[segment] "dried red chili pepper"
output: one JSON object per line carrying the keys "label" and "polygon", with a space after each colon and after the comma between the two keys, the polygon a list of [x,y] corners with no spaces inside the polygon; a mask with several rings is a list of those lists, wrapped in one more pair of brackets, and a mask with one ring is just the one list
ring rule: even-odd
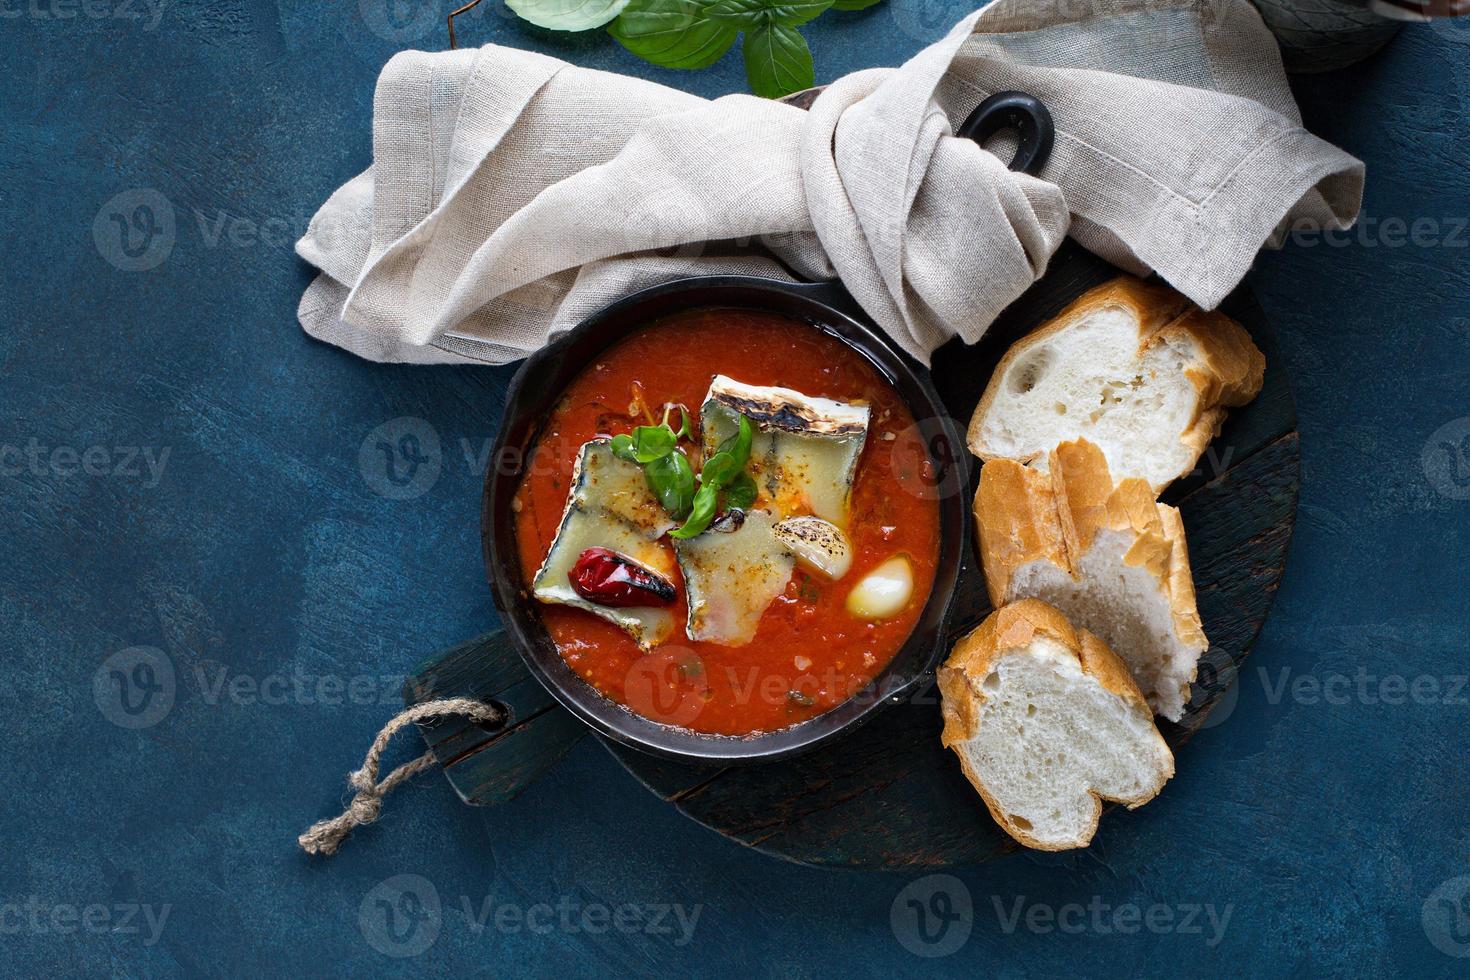
{"label": "dried red chili pepper", "polygon": [[677,596],[674,585],[663,577],[625,556],[606,548],[594,547],[583,551],[568,574],[569,581],[578,595],[590,602],[611,607],[659,606],[672,604]]}

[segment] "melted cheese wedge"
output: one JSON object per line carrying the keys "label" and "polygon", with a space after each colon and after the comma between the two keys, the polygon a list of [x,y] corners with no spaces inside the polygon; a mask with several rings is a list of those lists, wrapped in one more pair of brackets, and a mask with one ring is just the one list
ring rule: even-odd
{"label": "melted cheese wedge", "polygon": [[779,518],[812,514],[844,529],[847,525],[849,500],[869,423],[869,407],[808,395],[786,388],[748,385],[719,374],[713,380],[700,414],[706,454],[711,456],[723,441],[736,434],[741,413],[757,427],[748,468]]}
{"label": "melted cheese wedge", "polygon": [[721,375],[715,377],[701,409],[701,430],[706,459],[737,432],[742,414],[756,427],[748,469],[761,491],[760,508],[747,512],[739,523],[727,517],[692,539],[674,543],[687,591],[689,611],[686,632],[692,640],[736,646],[752,642],[766,608],[789,584],[796,558],[791,544],[777,530],[778,523],[790,517],[821,518],[838,534],[847,521],[849,500],[868,427],[868,407],[816,397],[786,388],[752,386]]}
{"label": "melted cheese wedge", "polygon": [[687,540],[675,540],[675,548],[688,595],[687,635],[693,640],[732,646],[748,644],[754,637],[765,609],[787,587],[795,562],[789,550],[772,533],[776,522],[768,511],[754,510],[745,513],[742,522],[728,517],[707,531]]}
{"label": "melted cheese wedge", "polygon": [[557,535],[547,556],[532,582],[532,593],[539,601],[571,606],[591,612],[620,626],[645,650],[667,639],[676,624],[671,610],[664,607],[609,607],[586,601],[571,586],[568,574],[586,548],[601,547],[616,551],[672,580],[674,562],[660,537],[675,524],[649,490],[639,465],[614,457],[608,440],[598,439],[584,443],[573,473],[572,484]]}

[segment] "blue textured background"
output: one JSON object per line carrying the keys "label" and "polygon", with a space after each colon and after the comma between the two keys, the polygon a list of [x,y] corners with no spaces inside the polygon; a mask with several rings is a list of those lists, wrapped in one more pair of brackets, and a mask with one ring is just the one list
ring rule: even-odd
{"label": "blue textured background", "polygon": [[[0,9],[0,224],[5,242],[0,337],[0,728],[7,748],[0,796],[0,972],[18,975],[600,974],[867,975],[1177,974],[1466,976],[1470,938],[1470,787],[1466,749],[1467,556],[1470,552],[1470,342],[1466,93],[1470,78],[1470,27],[1409,28],[1380,56],[1347,72],[1295,81],[1309,127],[1368,161],[1367,233],[1265,256],[1252,276],[1289,358],[1303,432],[1303,498],[1287,577],[1229,716],[1182,751],[1178,776],[1147,809],[1107,819],[1089,852],[1064,856],[1020,855],[937,882],[914,875],[803,870],[743,849],[690,822],[643,790],[590,739],[514,804],[483,812],[460,806],[442,780],[426,776],[390,800],[384,819],[326,862],[296,852],[295,834],[339,805],[342,778],[395,705],[398,678],[422,657],[493,625],[479,560],[477,456],[494,430],[509,370],[376,366],[306,339],[293,316],[309,274],[290,246],[325,195],[369,162],[369,108],[376,72],[396,49],[441,46],[442,2],[390,12],[376,1],[166,2],[156,20],[140,0],[3,0]],[[939,0],[891,0],[864,14],[829,14],[811,28],[820,79],[905,58],[964,12]],[[519,25],[491,3],[462,23],[471,43],[495,39],[714,95],[744,89],[738,54],[699,74],[651,70],[600,34],[560,38]],[[441,475],[420,497],[393,501],[373,492],[358,451],[375,426],[406,416],[426,419],[441,440]],[[173,709],[149,728],[119,727],[108,658],[140,645],[177,679]],[[174,244],[149,271],[120,270],[116,194],[155,190],[175,218]],[[408,897],[441,902],[439,915],[389,922],[377,900]],[[569,910],[574,927],[533,931],[512,917],[544,903]],[[966,897],[975,911],[928,947],[917,929]],[[575,916],[628,906],[648,917],[595,935]],[[691,943],[651,922],[657,906],[699,914]],[[308,693],[255,699],[247,685],[299,681]],[[317,679],[357,685],[354,698],[316,698]],[[1407,244],[1390,218],[1435,229]],[[133,447],[164,465],[127,472]],[[1420,694],[1395,704],[1400,680]]]}

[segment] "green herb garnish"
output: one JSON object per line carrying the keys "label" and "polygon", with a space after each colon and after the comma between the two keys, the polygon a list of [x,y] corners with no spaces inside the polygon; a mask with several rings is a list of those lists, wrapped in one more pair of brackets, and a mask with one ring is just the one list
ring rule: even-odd
{"label": "green herb garnish", "polygon": [[674,450],[667,455],[649,462],[644,469],[646,482],[665,509],[676,519],[683,520],[689,513],[693,505],[695,496],[695,477],[687,456],[681,450]]}
{"label": "green herb garnish", "polygon": [[736,434],[725,440],[696,477],[687,455],[678,445],[680,440],[692,438],[692,428],[688,412],[680,405],[681,424],[677,432],[667,422],[670,411],[667,407],[659,425],[635,427],[630,434],[618,434],[611,439],[611,448],[616,457],[641,465],[649,489],[672,517],[685,523],[669,533],[678,539],[691,538],[706,530],[717,514],[722,490],[727,508],[747,509],[755,502],[758,492],[754,480],[745,470],[753,444],[754,426],[741,414]]}
{"label": "green herb garnish", "polygon": [[754,427],[745,416],[741,414],[736,434],[723,441],[717,450],[717,455],[728,454],[731,458],[737,472],[744,469],[748,461],[753,443]]}
{"label": "green herb garnish", "polygon": [[754,503],[758,494],[758,489],[754,480],[748,472],[742,471],[726,489],[726,502],[728,507],[748,510]]}
{"label": "green herb garnish", "polygon": [[678,438],[675,432],[665,424],[655,426],[642,426],[634,428],[631,438],[631,453],[635,461],[645,465],[670,455],[675,449]]}
{"label": "green herb garnish", "polygon": [[746,416],[740,415],[737,433],[723,442],[715,454],[706,461],[699,474],[700,488],[695,494],[691,514],[683,526],[669,533],[675,539],[691,538],[707,529],[717,513],[720,492],[734,485],[743,476],[749,487],[742,481],[738,495],[740,503],[735,503],[727,493],[727,506],[745,509],[754,502],[755,494],[747,491],[755,489],[754,481],[743,470],[749,459],[755,428]]}
{"label": "green herb garnish", "polygon": [[811,51],[798,28],[829,10],[861,10],[881,0],[607,0],[507,0],[508,6],[524,19],[546,29],[578,31],[605,26],[609,34],[633,54],[660,67],[684,69],[705,68],[721,58],[743,33],[742,50],[751,91],[760,96],[778,98],[815,85],[814,63]]}
{"label": "green herb garnish", "polygon": [[691,538],[706,530],[715,517],[718,504],[718,486],[714,484],[702,484],[694,496],[692,509],[685,523],[680,527],[669,532],[670,537],[681,540]]}

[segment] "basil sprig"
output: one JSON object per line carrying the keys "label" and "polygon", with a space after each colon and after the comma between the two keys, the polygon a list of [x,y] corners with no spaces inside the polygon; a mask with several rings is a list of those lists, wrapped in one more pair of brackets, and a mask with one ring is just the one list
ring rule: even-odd
{"label": "basil sprig", "polygon": [[764,97],[778,98],[815,85],[813,55],[798,28],[830,9],[853,11],[865,9],[881,0],[507,0],[509,6],[525,19],[548,29],[575,31],[606,24],[608,33],[633,54],[660,67],[687,69],[705,68],[721,58],[743,34],[742,49],[751,92]]}
{"label": "basil sprig", "polygon": [[679,440],[692,437],[689,414],[680,406],[681,426],[676,432],[668,423],[668,410],[660,424],[633,428],[632,433],[615,435],[610,443],[614,455],[641,466],[649,489],[672,517],[685,523],[669,533],[672,538],[685,539],[693,537],[707,529],[717,513],[722,490],[727,508],[747,509],[757,498],[757,486],[745,467],[749,460],[755,429],[745,416],[740,416],[736,434],[725,440],[706,462],[697,478]]}
{"label": "basil sprig", "polygon": [[684,519],[691,511],[695,498],[695,476],[687,456],[682,450],[675,450],[646,464],[644,470],[646,482],[665,509],[677,519]]}
{"label": "basil sprig", "polygon": [[612,449],[615,455],[645,466],[668,456],[675,451],[679,439],[689,437],[691,432],[689,416],[681,405],[681,427],[677,432],[668,425],[666,410],[664,419],[659,425],[634,427],[631,434],[620,434],[612,438]]}
{"label": "basil sprig", "polygon": [[740,477],[744,477],[749,490],[747,495],[743,483],[738,503],[727,494],[727,506],[748,508],[755,500],[755,483],[745,471],[753,442],[754,428],[746,416],[740,415],[737,433],[724,441],[717,450],[704,464],[699,475],[700,486],[694,497],[691,513],[683,526],[670,532],[670,536],[677,539],[691,538],[707,529],[716,514],[721,491],[732,486]]}

